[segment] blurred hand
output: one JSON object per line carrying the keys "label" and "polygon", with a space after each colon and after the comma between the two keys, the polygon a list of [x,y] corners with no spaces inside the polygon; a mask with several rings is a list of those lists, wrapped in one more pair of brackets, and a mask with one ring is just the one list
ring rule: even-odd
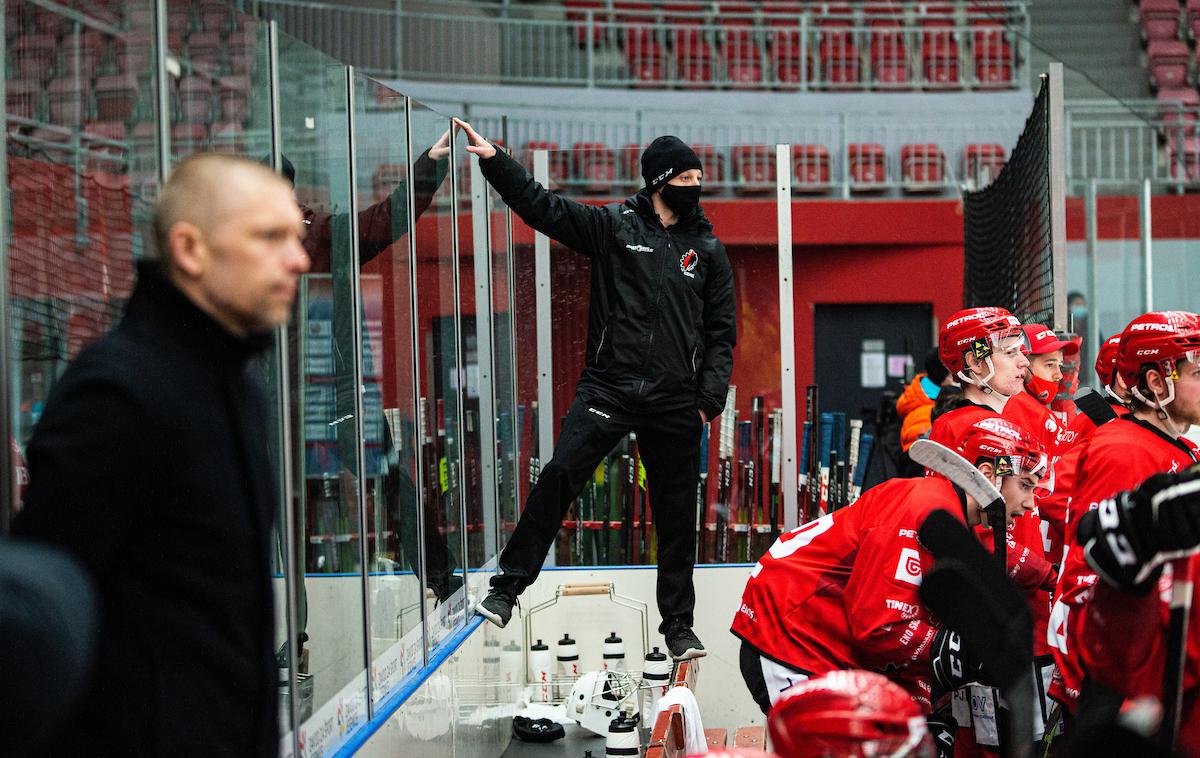
{"label": "blurred hand", "polygon": [[447,157],[450,151],[450,141],[451,131],[448,129],[428,150],[429,157],[434,160],[441,160]]}
{"label": "blurred hand", "polygon": [[703,423],[707,424],[709,420],[703,410],[698,409],[698,412]]}
{"label": "blurred hand", "polygon": [[488,142],[473,129],[470,124],[458,118],[454,118],[453,123],[467,135],[468,140],[467,151],[476,155],[481,159],[488,159],[494,156],[497,152],[495,147]]}

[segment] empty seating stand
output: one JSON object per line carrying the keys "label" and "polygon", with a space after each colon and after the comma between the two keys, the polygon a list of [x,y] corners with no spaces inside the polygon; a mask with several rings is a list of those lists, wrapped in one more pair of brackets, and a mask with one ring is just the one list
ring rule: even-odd
{"label": "empty seating stand", "polygon": [[1181,14],[1181,9],[1178,0],[1142,0],[1139,4],[1139,13],[1143,36],[1147,41],[1175,39],[1178,35],[1178,27]]}
{"label": "empty seating stand", "polygon": [[591,193],[600,193],[612,191],[616,177],[616,157],[613,150],[601,143],[575,143],[572,148],[571,156],[573,161],[571,183],[582,192]]}
{"label": "empty seating stand", "polygon": [[740,195],[766,193],[774,190],[777,177],[774,152],[770,147],[763,145],[744,145],[732,147],[732,167],[734,192]]}

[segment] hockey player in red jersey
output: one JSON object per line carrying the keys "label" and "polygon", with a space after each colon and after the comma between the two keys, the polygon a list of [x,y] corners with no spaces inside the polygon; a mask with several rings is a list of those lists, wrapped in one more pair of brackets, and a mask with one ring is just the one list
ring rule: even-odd
{"label": "hockey player in red jersey", "polygon": [[[939,476],[890,480],[871,489],[853,504],[783,534],[753,568],[731,631],[742,640],[741,668],[748,687],[764,713],[784,689],[796,682],[837,669],[858,668],[886,672],[926,709],[930,707],[931,675],[947,691],[972,680],[979,669],[959,660],[917,595],[922,575],[932,566],[932,558],[917,540],[917,530],[932,510],[945,509],[972,527],[985,522],[981,505]],[[955,448],[989,477],[998,478],[1009,521],[1033,507],[1033,492],[1046,468],[1046,455],[1036,439],[1009,423],[993,416],[969,428]],[[1012,549],[1009,560],[1022,584],[1045,583],[1053,573],[1038,554]]]}
{"label": "hockey player in red jersey", "polygon": [[953,314],[939,332],[939,356],[943,363],[962,385],[966,405],[944,413],[932,424],[930,440],[952,448],[968,428],[981,418],[1001,414],[1009,398],[1023,390],[1029,345],[1019,321],[1004,308],[983,307],[966,309]]}
{"label": "hockey player in red jersey", "polygon": [[[1168,703],[1182,693],[1183,716],[1178,744],[1185,755],[1200,755],[1200,606],[1192,602],[1187,640],[1179,640],[1179,649],[1168,651],[1169,605],[1191,597],[1191,582],[1197,575],[1196,547],[1200,544],[1200,501],[1195,475],[1188,475],[1188,486],[1178,487],[1179,473],[1200,459],[1197,449],[1180,434],[1191,425],[1200,423],[1200,317],[1190,312],[1151,312],[1132,321],[1123,333],[1117,370],[1131,392],[1131,415],[1098,428],[1081,463],[1076,501],[1089,511],[1081,517],[1077,537],[1088,562],[1102,580],[1095,583],[1084,612],[1071,617],[1080,627],[1078,649],[1067,653],[1078,656],[1087,680],[1125,697],[1154,696]],[[1170,733],[1171,708],[1163,709]]]}
{"label": "hockey player in red jersey", "polygon": [[1096,374],[1104,393],[1078,398],[1080,413],[1060,436],[1059,445],[1060,459],[1057,464],[1056,486],[1052,495],[1039,504],[1043,510],[1061,510],[1065,515],[1064,544],[1051,618],[1047,630],[1047,640],[1055,656],[1056,669],[1048,694],[1073,714],[1083,677],[1078,658],[1066,654],[1077,647],[1076,625],[1069,620],[1090,593],[1096,576],[1084,559],[1075,537],[1080,517],[1087,508],[1080,506],[1070,507],[1076,487],[1079,464],[1088,449],[1094,432],[1101,426],[1128,413],[1125,404],[1131,395],[1117,372],[1117,358],[1122,335],[1118,333],[1102,343],[1095,365]]}

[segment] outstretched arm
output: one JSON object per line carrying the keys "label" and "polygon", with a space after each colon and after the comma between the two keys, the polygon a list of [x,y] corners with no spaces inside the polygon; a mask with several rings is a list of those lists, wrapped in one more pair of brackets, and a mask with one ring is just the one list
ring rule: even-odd
{"label": "outstretched arm", "polygon": [[468,140],[467,150],[479,157],[481,169],[486,180],[499,192],[503,201],[529,226],[568,247],[591,257],[602,255],[611,233],[607,214],[599,207],[579,203],[552,193],[532,178],[523,166],[502,151],[498,150],[474,130],[467,122],[455,118],[454,124],[466,133]]}

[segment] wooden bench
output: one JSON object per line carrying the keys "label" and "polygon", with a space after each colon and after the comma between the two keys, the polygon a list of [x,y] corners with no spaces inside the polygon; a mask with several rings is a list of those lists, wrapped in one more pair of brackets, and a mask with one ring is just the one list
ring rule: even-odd
{"label": "wooden bench", "polygon": [[734,739],[734,747],[753,749],[766,752],[766,731],[764,726],[747,726],[738,728],[735,732]]}

